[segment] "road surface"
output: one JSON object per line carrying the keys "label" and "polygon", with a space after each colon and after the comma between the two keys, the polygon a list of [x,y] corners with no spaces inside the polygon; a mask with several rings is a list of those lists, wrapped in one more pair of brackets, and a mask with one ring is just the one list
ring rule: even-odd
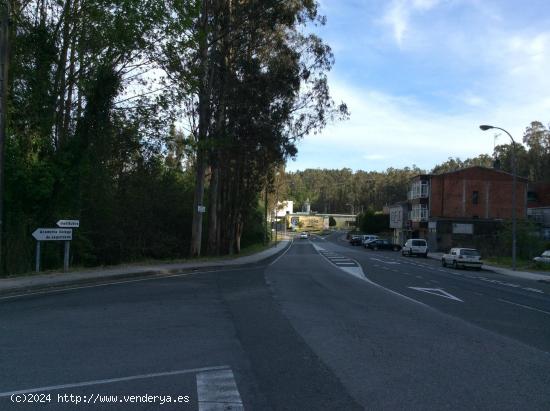
{"label": "road surface", "polygon": [[0,300],[0,410],[71,410],[82,409],[119,410],[379,410],[441,409],[550,410],[550,291],[547,283],[504,279],[493,273],[444,269],[436,261],[403,257],[393,252],[371,252],[346,244],[337,234],[324,239],[318,237],[296,240],[286,252],[264,263],[241,268],[206,271],[160,279],[141,279]]}

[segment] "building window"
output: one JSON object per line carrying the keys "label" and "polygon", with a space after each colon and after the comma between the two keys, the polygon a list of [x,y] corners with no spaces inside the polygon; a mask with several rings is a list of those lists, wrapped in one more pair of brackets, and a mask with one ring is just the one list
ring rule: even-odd
{"label": "building window", "polygon": [[477,191],[473,191],[472,196],[472,204],[478,204],[479,200],[479,192]]}
{"label": "building window", "polygon": [[408,198],[409,200],[419,198],[424,198],[428,197],[428,181],[423,180],[425,181],[417,181],[412,184],[410,190],[408,194]]}
{"label": "building window", "polygon": [[421,222],[428,221],[428,209],[426,204],[415,204],[413,206],[409,216],[411,221],[416,222]]}

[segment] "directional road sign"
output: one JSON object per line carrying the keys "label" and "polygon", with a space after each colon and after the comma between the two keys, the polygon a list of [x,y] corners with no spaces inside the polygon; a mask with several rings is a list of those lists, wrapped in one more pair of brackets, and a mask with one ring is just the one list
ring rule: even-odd
{"label": "directional road sign", "polygon": [[60,220],[56,223],[58,227],[67,228],[79,228],[79,220]]}
{"label": "directional road sign", "polygon": [[32,233],[32,234],[35,239],[39,241],[67,241],[72,240],[72,229],[60,228],[39,228]]}

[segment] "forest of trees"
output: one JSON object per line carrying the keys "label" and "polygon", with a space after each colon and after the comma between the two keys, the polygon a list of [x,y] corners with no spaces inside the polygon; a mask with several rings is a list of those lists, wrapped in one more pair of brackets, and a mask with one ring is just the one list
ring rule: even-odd
{"label": "forest of trees", "polygon": [[[263,241],[263,218],[259,198],[266,188],[272,192],[274,175],[288,157],[296,154],[295,142],[306,134],[320,130],[330,120],[347,117],[347,107],[335,104],[330,97],[326,74],[333,64],[331,49],[318,37],[307,32],[306,26],[325,24],[314,0],[269,0],[237,2],[230,0],[28,0],[10,0],[9,42],[10,46],[5,152],[4,221],[1,271],[9,274],[31,270],[35,243],[30,234],[38,227],[52,227],[58,219],[79,219],[82,225],[74,232],[72,265],[110,264],[146,258],[167,258],[239,252],[244,243]],[[60,266],[59,243],[44,243],[43,262],[44,269]],[[198,205],[206,206],[207,214],[198,213]]]}

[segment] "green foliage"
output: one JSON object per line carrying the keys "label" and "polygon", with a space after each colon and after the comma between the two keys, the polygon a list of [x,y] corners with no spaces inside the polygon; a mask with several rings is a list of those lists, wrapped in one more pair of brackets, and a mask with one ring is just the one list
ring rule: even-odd
{"label": "green foliage", "polygon": [[247,216],[246,221],[247,222],[244,226],[242,235],[241,240],[241,248],[249,247],[255,244],[262,244],[264,240],[265,232],[265,223],[264,219],[263,210],[259,207],[251,210],[249,215]]}
{"label": "green foliage", "polygon": [[[525,220],[517,220],[516,237],[516,249],[517,257],[522,259],[531,260],[536,256],[540,255],[544,250],[545,242],[540,238],[539,229],[535,223]],[[501,256],[511,256],[512,252],[512,241],[513,237],[512,222],[507,221],[502,224],[498,234],[499,245],[500,245],[498,254]]]}
{"label": "green foliage", "polygon": [[323,213],[338,213],[347,214],[353,211],[371,208],[375,210],[381,210],[384,206],[406,199],[410,179],[414,176],[425,172],[415,166],[402,169],[389,168],[384,172],[372,172],[358,171],[354,172],[350,169],[333,170],[327,169],[308,169],[287,174],[284,183],[285,187],[280,190],[290,199],[295,201],[294,208],[299,210],[307,198],[311,200],[311,210]]}
{"label": "green foliage", "polygon": [[463,161],[459,158],[450,158],[445,162],[436,166],[432,170],[432,174],[438,174],[455,171],[465,168],[476,166],[489,167],[487,168],[493,167],[493,158],[486,154],[482,154],[478,156],[473,158],[469,158]]}
{"label": "green foliage", "polygon": [[357,225],[360,231],[364,233],[375,234],[383,232],[388,231],[389,223],[389,215],[377,213],[369,209],[368,211],[357,216]]}

